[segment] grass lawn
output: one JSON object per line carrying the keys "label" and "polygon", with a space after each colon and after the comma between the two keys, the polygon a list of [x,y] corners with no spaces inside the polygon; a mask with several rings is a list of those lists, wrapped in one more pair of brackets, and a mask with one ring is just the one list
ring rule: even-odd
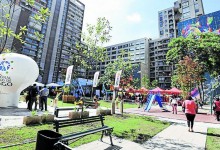
{"label": "grass lawn", "polygon": [[[127,115],[127,114],[122,117],[117,115],[111,116],[106,116],[105,124],[109,126],[114,127],[114,130],[113,135],[119,137],[133,141],[138,142],[138,137],[142,136],[143,138],[142,142],[147,140],[155,135],[159,132],[168,127],[170,124],[166,122],[162,122],[154,119],[155,118],[143,116]],[[44,124],[46,125],[30,126],[22,127],[2,129],[0,131],[0,146],[3,146],[11,144],[20,143],[28,140],[32,140],[36,138],[37,132],[40,130],[49,129],[49,130],[53,129],[52,124]],[[64,135],[65,134],[82,131],[92,127],[96,127],[100,125],[100,123],[96,123],[98,124],[92,124],[70,127],[68,127],[60,129],[60,133]],[[94,141],[99,139],[101,135],[100,133],[96,134],[95,134],[87,136],[69,145],[72,147],[75,147],[80,145]],[[35,149],[35,144],[37,143],[33,143],[31,144],[25,144],[21,146],[16,146],[8,148],[6,149],[9,150],[30,150]]]}
{"label": "grass lawn", "polygon": [[206,142],[206,149],[209,150],[216,150],[220,149],[220,129],[218,128],[209,128],[208,130]]}
{"label": "grass lawn", "polygon": [[[74,104],[70,103],[63,103],[60,99],[58,102],[58,107],[67,107],[76,106]],[[129,108],[136,108],[139,106],[137,104],[133,103],[129,103],[125,102],[124,105],[124,109]],[[111,102],[107,102],[103,100],[100,100],[99,102],[101,107],[104,107],[111,108]],[[52,98],[48,98],[48,105],[51,105]]]}
{"label": "grass lawn", "polygon": [[[138,105],[134,103],[130,103],[124,102],[124,106],[123,104],[124,108],[124,109],[129,108],[137,108],[138,106]],[[111,102],[107,102],[103,100],[100,100],[99,102],[101,107],[104,107],[111,108]],[[118,103],[118,105],[119,105],[119,104]]]}

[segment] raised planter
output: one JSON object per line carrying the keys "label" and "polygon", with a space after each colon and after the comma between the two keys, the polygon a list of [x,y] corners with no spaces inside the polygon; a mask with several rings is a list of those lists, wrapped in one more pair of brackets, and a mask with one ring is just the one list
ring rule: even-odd
{"label": "raised planter", "polygon": [[75,97],[71,95],[67,95],[67,102],[70,103],[74,103],[75,98],[73,98]]}
{"label": "raised planter", "polygon": [[67,103],[67,95],[62,95],[62,99],[64,103]]}
{"label": "raised planter", "polygon": [[81,118],[85,118],[89,117],[89,111],[83,111],[85,112],[81,112]]}
{"label": "raised planter", "polygon": [[40,124],[42,120],[41,117],[42,116],[27,116],[23,118],[23,124],[27,125],[36,124]]}
{"label": "raised planter", "polygon": [[42,123],[44,123],[53,122],[54,120],[54,115],[48,114],[49,115],[45,115],[41,116]]}
{"label": "raised planter", "polygon": [[101,115],[99,114],[104,115],[111,115],[111,110],[107,109],[106,110],[98,109],[96,111],[96,115]]}
{"label": "raised planter", "polygon": [[72,119],[80,118],[81,116],[81,112],[69,112],[69,118]]}

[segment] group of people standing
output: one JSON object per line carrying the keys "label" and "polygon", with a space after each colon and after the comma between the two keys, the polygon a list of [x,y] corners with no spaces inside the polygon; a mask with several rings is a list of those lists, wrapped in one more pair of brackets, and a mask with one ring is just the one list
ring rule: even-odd
{"label": "group of people standing", "polygon": [[35,110],[37,110],[37,102],[39,96],[39,110],[40,108],[42,112],[43,110],[47,111],[47,98],[49,94],[49,91],[45,85],[40,91],[38,88],[34,83],[32,87],[29,87],[27,96],[26,97],[27,106],[28,110],[32,111],[33,104],[35,104],[34,109]]}

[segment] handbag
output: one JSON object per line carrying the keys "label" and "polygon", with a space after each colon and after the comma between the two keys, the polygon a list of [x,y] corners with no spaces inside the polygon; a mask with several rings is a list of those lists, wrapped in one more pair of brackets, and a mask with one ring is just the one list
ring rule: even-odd
{"label": "handbag", "polygon": [[185,107],[182,107],[182,111],[185,112]]}
{"label": "handbag", "polygon": [[185,114],[185,103],[183,103],[182,110]]}

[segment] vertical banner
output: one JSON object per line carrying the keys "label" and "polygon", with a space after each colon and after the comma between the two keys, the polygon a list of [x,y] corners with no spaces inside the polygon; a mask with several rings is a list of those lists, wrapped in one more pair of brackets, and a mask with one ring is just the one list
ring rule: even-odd
{"label": "vertical banner", "polygon": [[65,84],[71,84],[71,79],[72,75],[73,65],[71,67],[70,65],[67,69],[66,75]]}
{"label": "vertical banner", "polygon": [[97,87],[99,74],[99,71],[97,71],[94,75],[93,83],[93,87]]}
{"label": "vertical banner", "polygon": [[120,79],[120,75],[121,77],[122,70],[120,70],[116,72],[115,79],[115,83],[114,87],[116,88],[119,87]]}

